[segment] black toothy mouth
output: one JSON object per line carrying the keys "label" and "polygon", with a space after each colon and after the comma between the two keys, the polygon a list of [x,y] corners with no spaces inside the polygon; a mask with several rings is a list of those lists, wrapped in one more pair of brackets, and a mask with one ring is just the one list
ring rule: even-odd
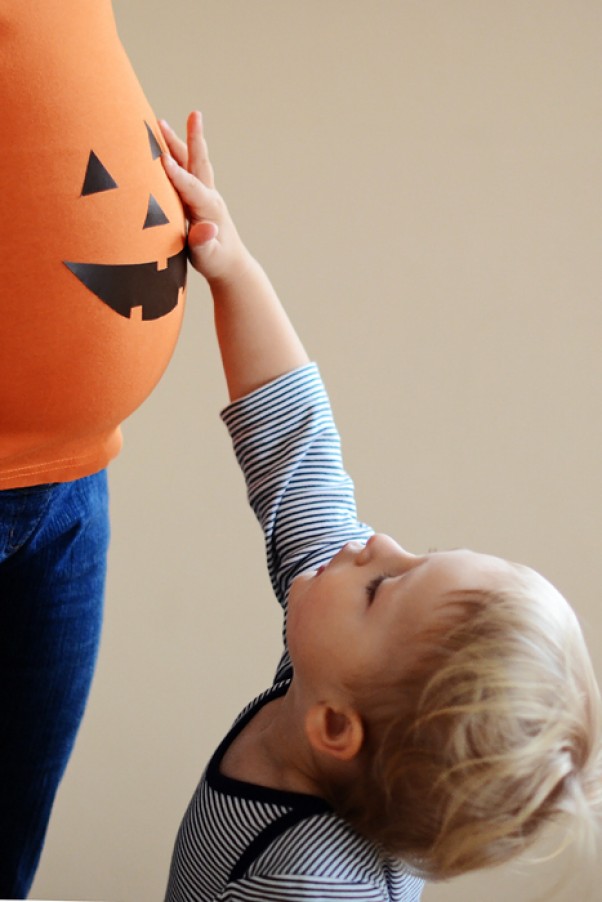
{"label": "black toothy mouth", "polygon": [[186,285],[187,251],[184,247],[178,254],[168,258],[166,267],[160,269],[157,262],[134,264],[102,264],[65,262],[66,267],[93,293],[115,312],[129,319],[133,308],[142,307],[142,320],[153,320],[164,316],[177,306],[180,289]]}

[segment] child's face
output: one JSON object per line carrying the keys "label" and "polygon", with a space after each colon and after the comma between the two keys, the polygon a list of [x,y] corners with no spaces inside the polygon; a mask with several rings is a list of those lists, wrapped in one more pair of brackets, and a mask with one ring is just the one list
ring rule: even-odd
{"label": "child's face", "polygon": [[353,541],[344,546],[325,567],[302,574],[293,581],[289,596],[287,638],[296,676],[319,693],[329,686],[357,685],[358,679],[400,674],[411,659],[414,642],[422,630],[431,623],[450,592],[472,590],[491,591],[501,587],[517,570],[517,566],[497,557],[461,550],[414,555],[406,551],[388,536],[376,534],[364,545]]}

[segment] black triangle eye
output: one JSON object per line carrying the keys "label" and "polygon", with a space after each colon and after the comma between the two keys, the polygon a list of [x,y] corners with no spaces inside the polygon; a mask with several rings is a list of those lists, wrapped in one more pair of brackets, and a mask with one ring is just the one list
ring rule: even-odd
{"label": "black triangle eye", "polygon": [[150,195],[148,204],[147,215],[143,227],[145,229],[169,223],[169,220],[156,200],[152,195]]}
{"label": "black triangle eye", "polygon": [[84,180],[81,192],[81,196],[88,195],[114,189],[118,187],[118,185],[93,151],[91,151],[89,157]]}
{"label": "black triangle eye", "polygon": [[145,121],[151,153],[152,159],[154,160],[162,156],[162,151],[161,147],[156,138],[149,124]]}

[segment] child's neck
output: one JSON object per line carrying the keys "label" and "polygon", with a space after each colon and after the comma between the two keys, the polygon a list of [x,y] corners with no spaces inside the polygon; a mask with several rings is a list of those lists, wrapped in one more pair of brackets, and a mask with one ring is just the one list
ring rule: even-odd
{"label": "child's neck", "polygon": [[221,762],[220,770],[226,776],[258,785],[286,791],[321,795],[312,753],[305,735],[302,717],[297,709],[294,690],[292,684],[288,693],[262,707],[231,744]]}

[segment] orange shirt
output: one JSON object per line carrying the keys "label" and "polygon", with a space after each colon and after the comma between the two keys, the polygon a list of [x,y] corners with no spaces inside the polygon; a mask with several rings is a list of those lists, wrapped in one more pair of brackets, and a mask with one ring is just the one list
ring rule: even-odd
{"label": "orange shirt", "polygon": [[17,0],[4,0],[0,5],[0,410],[0,489],[75,479],[96,472],[118,453],[121,445],[120,423],[147,397],[160,378],[173,352],[183,316],[186,268],[185,223],[182,207],[164,172],[159,155],[163,145],[157,123],[118,38],[110,0],[48,0],[33,4]]}

